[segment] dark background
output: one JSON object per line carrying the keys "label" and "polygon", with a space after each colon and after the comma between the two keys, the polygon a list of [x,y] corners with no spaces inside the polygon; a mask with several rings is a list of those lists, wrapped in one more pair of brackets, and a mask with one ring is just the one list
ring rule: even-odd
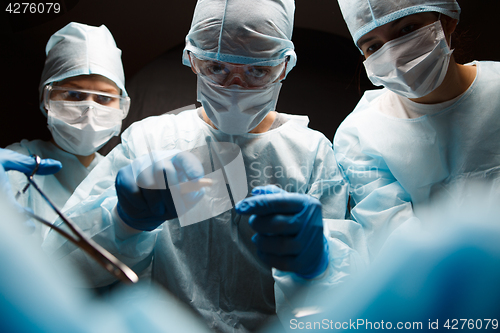
{"label": "dark background", "polygon": [[[132,99],[131,109],[123,127],[127,127],[132,122],[152,114],[159,114],[196,103],[196,77],[189,68],[182,65],[181,60],[184,38],[189,29],[196,0],[175,1],[58,0],[62,9],[60,15],[38,14],[10,14],[5,11],[9,1],[1,1],[0,28],[0,57],[3,81],[0,91],[2,114],[0,125],[0,147],[25,139],[50,139],[50,134],[46,126],[46,119],[39,110],[38,86],[45,59],[45,45],[52,34],[68,23],[73,21],[97,26],[103,24],[109,28],[121,50],[126,79],[126,87]],[[336,0],[296,0],[295,25],[293,39],[298,57],[297,66],[290,72],[283,84],[277,108],[280,112],[309,115],[310,127],[319,130],[331,139],[340,123],[356,104],[364,90],[373,88],[366,77],[359,52],[353,43],[341,15]],[[458,62],[464,63],[473,60],[500,60],[500,44],[498,40],[498,14],[500,7],[500,0],[458,0],[462,8],[458,38],[453,44]],[[101,150],[104,154],[119,141],[117,137]]]}

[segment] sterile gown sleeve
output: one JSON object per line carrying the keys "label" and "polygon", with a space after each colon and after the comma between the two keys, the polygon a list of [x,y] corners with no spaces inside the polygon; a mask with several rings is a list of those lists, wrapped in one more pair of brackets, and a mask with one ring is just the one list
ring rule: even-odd
{"label": "sterile gown sleeve", "polygon": [[[94,240],[139,274],[143,270],[147,268],[150,263],[157,233],[161,230],[161,227],[151,232],[142,232],[135,234],[129,234],[126,229],[121,229],[122,223],[115,223],[119,218],[116,212],[117,197],[114,185],[117,173],[121,168],[131,163],[136,157],[132,151],[128,148],[126,142],[127,134],[123,133],[122,144],[115,147],[94,169],[75,191],[73,195],[67,202],[62,212],[77,224],[82,230]],[[77,266],[87,278],[89,284],[93,287],[106,286],[115,282],[115,278],[92,259],[70,242],[51,229],[43,244],[44,250],[65,264]],[[61,225],[62,221],[58,219],[55,225]]]}
{"label": "sterile gown sleeve", "polygon": [[[341,125],[335,134],[334,143],[335,156],[340,167],[350,185],[349,191],[351,208],[350,215],[351,221],[345,224],[342,231],[338,229],[338,237],[360,254],[367,264],[371,262],[386,242],[391,233],[406,223],[417,226],[419,222],[413,211],[410,195],[397,180],[381,155],[377,146],[377,141],[371,140],[366,136],[362,136],[365,132],[362,126],[370,126],[365,113],[371,106],[371,101],[380,94],[380,91],[373,91],[365,94],[355,109]],[[404,152],[393,152],[401,155],[400,159],[404,159]]]}
{"label": "sterile gown sleeve", "polygon": [[364,271],[365,265],[359,253],[352,249],[346,241],[348,234],[343,235],[337,230],[342,230],[342,226],[356,223],[345,219],[348,196],[348,185],[338,167],[330,144],[319,147],[316,159],[314,163],[314,172],[311,178],[308,194],[315,197],[321,201],[324,227],[324,234],[328,242],[329,250],[329,264],[325,272],[313,279],[305,279],[293,273],[281,271],[273,268],[273,276],[275,280],[275,288],[276,310],[281,322],[286,326],[291,318],[303,309],[317,305],[317,294],[341,285],[354,274]]}

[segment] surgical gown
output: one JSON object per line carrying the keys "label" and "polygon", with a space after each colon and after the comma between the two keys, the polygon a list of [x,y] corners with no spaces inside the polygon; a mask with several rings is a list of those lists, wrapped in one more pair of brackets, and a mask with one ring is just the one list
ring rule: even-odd
{"label": "surgical gown", "polygon": [[344,121],[339,128],[334,139],[335,156],[350,185],[352,219],[359,223],[359,227],[354,227],[347,243],[370,260],[374,258],[389,235],[406,222],[411,223],[418,221],[420,208],[437,198],[448,197],[451,201],[456,194],[451,188],[456,182],[473,179],[498,183],[500,166],[500,142],[499,138],[500,118],[500,64],[495,62],[476,62],[469,64],[477,67],[476,78],[466,91],[452,101],[433,105],[422,105],[407,100],[403,104],[409,105],[412,111],[399,109],[397,105],[390,105],[383,101],[394,100],[390,95],[394,93],[386,89],[367,91],[355,109]]}
{"label": "surgical gown", "polygon": [[[196,109],[176,114],[148,118],[133,125],[122,134],[122,144],[115,147],[80,186],[67,204],[72,207],[65,211],[85,232],[137,272],[147,265],[153,254],[153,278],[198,312],[212,329],[219,332],[243,332],[254,331],[276,312],[273,275],[271,269],[259,261],[251,238],[254,233],[248,223],[248,217],[236,214],[234,208],[207,220],[181,227],[178,219],[170,220],[152,232],[142,232],[132,236],[122,229],[120,223],[114,223],[117,199],[114,185],[117,171],[149,151],[177,149],[183,151],[206,145],[210,142],[233,142],[241,148],[247,176],[248,194],[254,186],[274,184],[293,192],[307,193],[318,198],[323,203],[323,217],[329,219],[344,219],[347,200],[347,186],[337,166],[330,143],[321,133],[309,129],[293,118],[277,128],[264,133],[230,136],[211,127],[201,119]],[[282,295],[308,283],[331,286],[342,281],[349,273],[350,265],[343,264],[350,259],[350,249],[341,242],[330,239],[330,266],[324,274],[309,283],[292,273],[275,271],[277,294]],[[44,242],[44,248],[62,260],[75,263],[83,270],[94,286],[102,286],[113,282],[113,278],[52,231]]]}
{"label": "surgical gown", "polygon": [[[51,158],[60,161],[63,167],[60,171],[52,175],[41,176],[35,174],[34,179],[37,184],[49,198],[59,209],[63,208],[66,202],[80,183],[103,158],[102,154],[96,153],[95,158],[88,167],[83,166],[76,156],[60,149],[52,143],[47,141],[37,140],[30,141],[26,140],[22,140],[21,142],[10,145],[6,148],[25,155],[37,155],[43,158]],[[29,187],[25,193],[19,196],[18,201],[22,206],[31,208],[34,213],[50,222],[54,221],[57,215],[54,211],[34,188]],[[27,183],[26,175],[16,171],[8,172],[13,192],[16,193],[23,190]],[[35,225],[35,231],[34,236],[40,244],[47,231],[47,227],[37,222]]]}

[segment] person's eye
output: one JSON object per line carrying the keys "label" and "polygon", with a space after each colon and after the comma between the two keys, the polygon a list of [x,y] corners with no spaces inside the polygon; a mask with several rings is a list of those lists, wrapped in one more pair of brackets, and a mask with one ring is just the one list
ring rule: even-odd
{"label": "person's eye", "polygon": [[61,95],[64,100],[73,101],[81,101],[86,99],[87,95],[87,94],[82,92],[76,91],[67,91],[61,94]]}
{"label": "person's eye", "polygon": [[408,25],[401,29],[401,35],[409,34],[410,33],[414,31],[415,29],[416,31],[416,26],[415,24],[411,24],[409,25]]}
{"label": "person's eye", "polygon": [[113,98],[108,96],[100,95],[95,95],[95,101],[100,104],[105,105],[109,104],[110,103],[115,99]]}
{"label": "person's eye", "polygon": [[377,42],[377,43],[372,44],[368,46],[364,52],[365,56],[368,56],[374,53],[378,50],[383,46],[383,43],[381,43]]}
{"label": "person's eye", "polygon": [[223,70],[225,69],[223,65],[216,63],[212,63],[207,66],[207,67],[210,73],[213,74],[217,75],[224,74],[225,71]]}
{"label": "person's eye", "polygon": [[269,70],[264,68],[252,68],[254,69],[250,69],[248,73],[253,77],[256,78],[262,78],[266,76],[269,72]]}

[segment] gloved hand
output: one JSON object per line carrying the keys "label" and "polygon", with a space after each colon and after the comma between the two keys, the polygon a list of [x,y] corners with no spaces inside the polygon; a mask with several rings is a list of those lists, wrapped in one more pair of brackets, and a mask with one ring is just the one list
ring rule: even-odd
{"label": "gloved hand", "polygon": [[[9,179],[5,171],[16,170],[24,173],[30,175],[36,167],[36,162],[34,157],[26,156],[10,150],[0,148],[0,191],[4,194],[4,198],[10,202],[20,213],[24,213],[24,208],[19,205],[15,199],[10,183]],[[54,174],[62,168],[62,164],[58,161],[50,159],[42,159],[36,173],[42,175]]]}
{"label": "gloved hand", "polygon": [[[28,175],[32,173],[36,165],[36,161],[33,157],[20,154],[11,150],[7,149],[0,148],[0,163],[5,171],[16,170],[24,173]],[[55,173],[62,168],[62,164],[58,161],[51,159],[42,159],[36,173],[40,175],[47,175]]]}
{"label": "gloved hand", "polygon": [[[171,151],[161,151],[140,157],[131,164],[119,170],[116,180],[115,186],[118,198],[117,211],[121,219],[128,225],[136,230],[150,231],[155,229],[167,220],[176,218],[194,206],[203,197],[204,189],[189,193],[181,193],[178,184],[191,180],[200,178],[204,176],[203,166],[196,156],[188,152],[181,152],[177,150]],[[176,200],[174,205],[174,196]]]}
{"label": "gloved hand", "polygon": [[249,219],[250,226],[257,232],[251,240],[256,244],[259,257],[267,264],[280,270],[293,272],[302,277],[310,279],[322,274],[328,265],[328,243],[323,234],[323,225],[321,209],[321,203],[315,198],[309,195],[286,192],[273,185],[253,188],[252,193],[253,197],[247,198],[236,204],[236,210],[239,214],[246,215],[254,214]]}

